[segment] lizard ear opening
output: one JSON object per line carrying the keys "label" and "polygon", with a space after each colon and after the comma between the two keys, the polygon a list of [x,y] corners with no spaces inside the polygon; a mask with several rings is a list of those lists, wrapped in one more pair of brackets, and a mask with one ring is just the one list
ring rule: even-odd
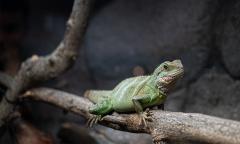
{"label": "lizard ear opening", "polygon": [[158,69],[159,70],[155,70],[153,74],[156,76],[159,76],[161,74],[162,70]]}

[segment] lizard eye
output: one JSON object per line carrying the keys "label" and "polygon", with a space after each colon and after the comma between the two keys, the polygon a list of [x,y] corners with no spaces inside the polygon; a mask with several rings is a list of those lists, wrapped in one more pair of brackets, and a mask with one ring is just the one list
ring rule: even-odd
{"label": "lizard eye", "polygon": [[164,66],[163,64],[164,69],[167,70],[168,68],[169,67],[165,64]]}

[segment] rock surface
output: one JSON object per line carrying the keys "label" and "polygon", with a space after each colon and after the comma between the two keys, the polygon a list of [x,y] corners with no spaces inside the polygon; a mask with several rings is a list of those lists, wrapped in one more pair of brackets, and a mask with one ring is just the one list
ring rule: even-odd
{"label": "rock surface", "polygon": [[232,3],[225,8],[221,14],[220,12],[221,16],[219,22],[219,27],[217,33],[217,44],[221,51],[221,52],[225,66],[232,76],[240,78],[240,69],[239,65],[240,57],[239,58],[240,52],[240,34],[239,36],[240,28],[240,2],[236,1],[235,3]]}
{"label": "rock surface", "polygon": [[240,104],[240,81],[236,81],[234,80],[226,74],[224,73],[219,73],[219,72],[215,70],[211,70],[198,79],[198,81],[190,86],[186,94],[187,94],[187,98],[184,103],[184,107],[183,111],[190,112],[204,113],[205,114],[212,115],[225,118],[237,120],[240,120],[240,114],[239,116],[240,107],[239,102]]}
{"label": "rock surface", "polygon": [[124,0],[115,0],[97,12],[91,20],[87,31],[85,47],[89,66],[98,82],[98,85],[101,89],[103,84],[108,80],[121,79],[132,76],[132,71],[135,66],[139,65],[145,68],[146,72],[150,72],[160,63],[166,60],[181,59],[185,67],[186,74],[185,79],[189,80],[195,77],[198,72],[206,65],[206,61],[210,50],[209,44],[211,36],[209,32],[211,25],[213,13],[215,9],[216,4],[207,0],[200,1],[182,0],[184,1],[149,0],[151,1],[137,0],[132,1]]}

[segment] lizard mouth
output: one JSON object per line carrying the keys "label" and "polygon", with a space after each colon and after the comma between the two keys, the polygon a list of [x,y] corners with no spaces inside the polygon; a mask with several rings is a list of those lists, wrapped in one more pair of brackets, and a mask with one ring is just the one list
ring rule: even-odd
{"label": "lizard mouth", "polygon": [[179,69],[179,70],[173,73],[168,75],[169,76],[165,76],[160,78],[160,81],[166,82],[166,83],[176,80],[181,77],[183,76],[184,70],[183,69]]}

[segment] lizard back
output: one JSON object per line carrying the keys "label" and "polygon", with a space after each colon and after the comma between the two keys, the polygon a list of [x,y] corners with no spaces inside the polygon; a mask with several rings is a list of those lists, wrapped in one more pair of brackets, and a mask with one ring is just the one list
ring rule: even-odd
{"label": "lizard back", "polygon": [[129,78],[123,81],[119,84],[113,89],[111,98],[113,107],[114,110],[118,112],[129,111],[133,111],[134,109],[132,102],[132,97],[138,95],[138,94],[140,91],[146,84],[150,79],[150,76],[137,76],[139,77],[135,77]]}

